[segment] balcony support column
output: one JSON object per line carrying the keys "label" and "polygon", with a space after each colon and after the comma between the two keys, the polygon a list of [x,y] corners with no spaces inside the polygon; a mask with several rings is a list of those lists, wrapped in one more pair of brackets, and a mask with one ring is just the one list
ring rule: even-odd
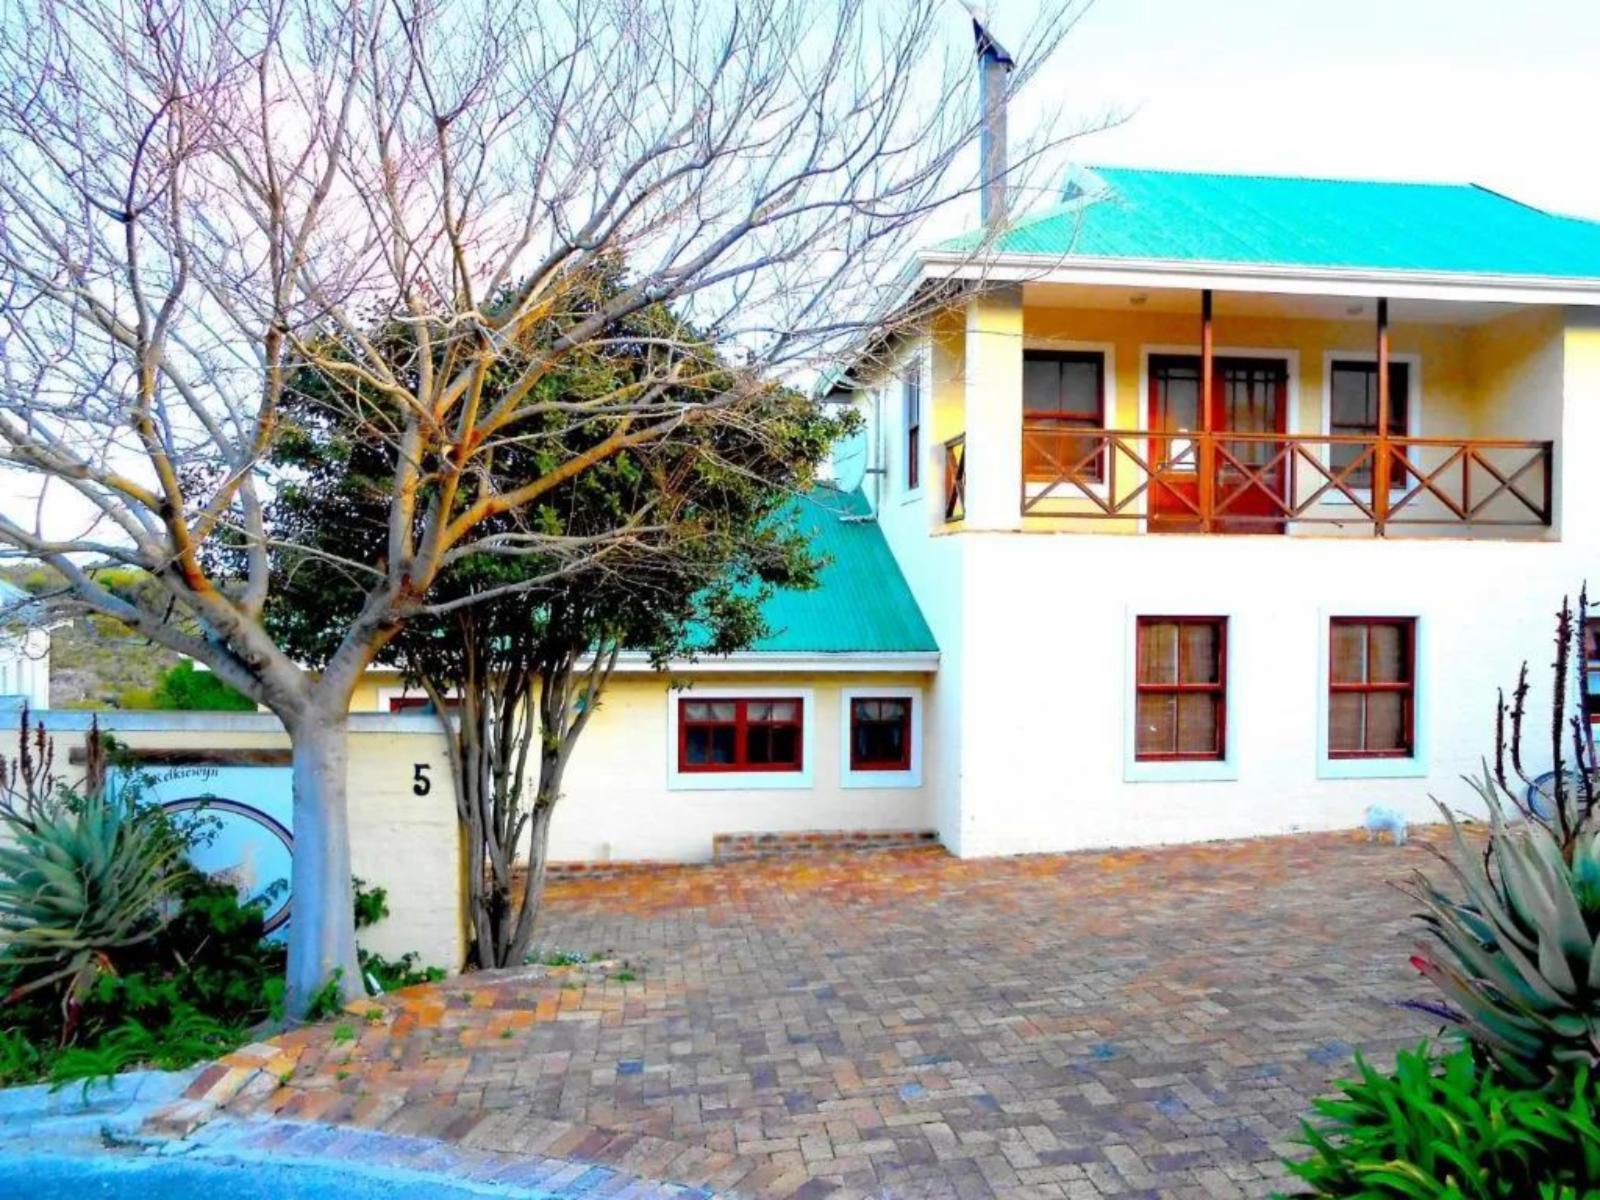
{"label": "balcony support column", "polygon": [[1201,347],[1200,392],[1198,400],[1200,433],[1196,468],[1198,472],[1198,498],[1202,530],[1208,533],[1213,529],[1214,488],[1216,476],[1214,450],[1211,436],[1213,431],[1213,388],[1214,366],[1213,313],[1213,291],[1205,288],[1201,295]]}
{"label": "balcony support column", "polygon": [[965,371],[966,528],[971,530],[1014,529],[1022,526],[1023,308],[1021,287],[988,287],[976,294],[966,308]]}
{"label": "balcony support column", "polygon": [[1391,460],[1389,437],[1391,403],[1389,358],[1390,354],[1388,300],[1380,297],[1376,303],[1376,359],[1377,423],[1372,498],[1376,536],[1384,536],[1389,507]]}

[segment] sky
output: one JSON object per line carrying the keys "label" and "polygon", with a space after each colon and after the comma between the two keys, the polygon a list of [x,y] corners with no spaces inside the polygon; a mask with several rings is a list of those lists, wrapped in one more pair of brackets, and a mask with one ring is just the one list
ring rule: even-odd
{"label": "sky", "polygon": [[[1600,0],[1096,0],[1035,86],[1035,98],[1083,118],[1114,108],[1128,115],[1123,124],[1079,140],[1071,157],[1079,163],[1388,179],[1477,182],[1539,207],[1600,219]],[[990,0],[995,29],[1002,43],[1027,28],[1035,0]],[[1012,122],[1025,124],[1030,103],[1021,102]]]}

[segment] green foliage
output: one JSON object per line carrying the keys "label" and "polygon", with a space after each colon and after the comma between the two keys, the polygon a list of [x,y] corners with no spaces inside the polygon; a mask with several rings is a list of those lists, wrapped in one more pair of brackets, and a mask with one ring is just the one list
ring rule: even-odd
{"label": "green foliage", "polygon": [[187,1005],[157,1026],[149,1027],[131,1018],[107,1031],[91,1044],[67,1047],[52,1057],[47,1075],[52,1083],[60,1084],[75,1080],[109,1077],[136,1066],[173,1070],[227,1053],[242,1044],[248,1032],[240,1026],[226,1024]]}
{"label": "green foliage", "polygon": [[[64,1024],[61,1006],[52,993],[28,995],[0,1009],[0,1082],[17,1083],[43,1078],[56,1082],[107,1075],[142,1063],[172,1069],[224,1053],[249,1040],[252,1025],[283,1017],[283,951],[262,938],[262,903],[241,904],[233,888],[186,871],[173,889],[178,908],[156,936],[121,955],[116,973],[102,972],[71,1009],[71,1020]],[[22,967],[0,960],[0,986],[16,979]]]}
{"label": "green foliage", "polygon": [[1584,1067],[1569,1079],[1534,1089],[1506,1081],[1468,1048],[1437,1059],[1425,1044],[1414,1051],[1399,1054],[1395,1072],[1383,1075],[1358,1058],[1359,1078],[1340,1082],[1338,1094],[1315,1103],[1322,1122],[1305,1124],[1303,1140],[1312,1150],[1307,1159],[1289,1164],[1293,1174],[1313,1188],[1312,1195],[1350,1200],[1520,1200],[1531,1197],[1577,1197],[1600,1185],[1600,1088]]}
{"label": "green foliage", "polygon": [[1447,809],[1457,852],[1448,865],[1459,891],[1452,895],[1419,874],[1408,890],[1424,907],[1421,916],[1444,954],[1418,953],[1412,961],[1454,1007],[1454,1014],[1468,1035],[1488,1050],[1506,1072],[1529,1083],[1600,1060],[1600,904],[1595,903],[1600,872],[1600,832],[1590,828],[1575,833],[1565,851],[1555,832],[1539,819],[1508,823],[1498,795],[1489,780],[1475,784],[1491,816],[1488,848],[1470,846]]}
{"label": "green foliage", "polygon": [[13,1000],[44,988],[63,986],[68,1007],[78,1004],[101,972],[114,970],[118,957],[155,936],[162,926],[160,908],[185,875],[184,840],[162,812],[129,799],[76,795],[62,791],[24,809],[0,806],[0,856],[0,956],[17,972],[9,994]]}
{"label": "green foliage", "polygon": [[0,1087],[29,1083],[41,1078],[47,1073],[48,1052],[33,1041],[24,1030],[12,1028],[0,1029]]}
{"label": "green foliage", "polygon": [[[1523,726],[1529,687],[1524,663],[1509,706],[1502,695],[1497,715],[1494,768],[1472,783],[1489,815],[1487,846],[1469,845],[1450,810],[1439,805],[1454,838],[1454,857],[1441,856],[1456,886],[1448,891],[1418,871],[1408,889],[1434,942],[1411,959],[1414,966],[1441,991],[1451,1007],[1442,1010],[1510,1076],[1533,1084],[1581,1067],[1600,1071],[1600,803],[1593,730],[1580,702],[1569,706],[1568,696],[1582,697],[1588,605],[1585,591],[1575,611],[1565,598],[1557,614],[1551,712],[1552,772],[1540,780],[1529,779],[1523,768]],[[1581,684],[1568,692],[1574,675]]]}
{"label": "green foliage", "polygon": [[325,983],[308,998],[304,1019],[308,1022],[313,1023],[333,1017],[343,1011],[341,988],[343,968],[335,968]]}
{"label": "green foliage", "polygon": [[365,980],[376,985],[378,991],[387,992],[424,983],[437,982],[446,977],[446,972],[440,967],[421,965],[420,956],[415,952],[406,952],[397,959],[388,959],[374,952],[358,948],[358,956]]}
{"label": "green foliage", "polygon": [[359,930],[373,926],[389,916],[386,888],[371,886],[359,878],[353,878],[354,910],[355,929]]}
{"label": "green foliage", "polygon": [[130,709],[146,709],[184,711],[255,711],[256,704],[208,671],[199,669],[192,661],[182,660],[163,672],[152,689],[126,689],[119,695],[119,707]]}

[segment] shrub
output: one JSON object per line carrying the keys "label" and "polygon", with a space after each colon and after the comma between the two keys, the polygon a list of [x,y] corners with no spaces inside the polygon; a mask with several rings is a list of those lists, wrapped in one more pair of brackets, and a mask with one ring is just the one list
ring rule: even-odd
{"label": "shrub", "polygon": [[[1566,713],[1567,676],[1587,616],[1586,597],[1576,619],[1565,601],[1558,615],[1552,728],[1554,771],[1542,780],[1528,780],[1522,769],[1522,723],[1528,689],[1525,665],[1508,711],[1502,698],[1494,773],[1474,782],[1490,818],[1487,847],[1470,847],[1449,809],[1440,807],[1454,834],[1455,856],[1441,857],[1457,886],[1453,894],[1418,873],[1407,891],[1424,907],[1420,916],[1443,955],[1424,947],[1411,961],[1454,1007],[1442,1010],[1514,1077],[1533,1083],[1579,1066],[1600,1067],[1600,848],[1591,728],[1581,712]],[[1507,770],[1506,718],[1510,716],[1510,765],[1524,785],[1526,800],[1513,789]],[[1576,763],[1570,766],[1563,746],[1570,744]]]}
{"label": "shrub", "polygon": [[195,662],[183,660],[164,671],[153,688],[128,688],[118,695],[118,704],[121,708],[190,711],[256,711],[255,703],[209,671],[196,668]]}
{"label": "shrub", "polygon": [[1324,1123],[1303,1125],[1303,1140],[1312,1150],[1307,1160],[1289,1163],[1290,1171],[1322,1197],[1422,1200],[1529,1200],[1536,1197],[1577,1197],[1600,1185],[1600,1088],[1585,1067],[1561,1084],[1532,1089],[1504,1081],[1468,1048],[1437,1059],[1425,1044],[1414,1051],[1400,1053],[1394,1074],[1380,1073],[1358,1058],[1359,1078],[1338,1083],[1339,1093],[1314,1104]]}
{"label": "shrub", "polygon": [[7,963],[20,972],[9,993],[13,1001],[37,990],[61,986],[68,1009],[79,1003],[101,972],[113,969],[116,958],[154,937],[161,927],[161,906],[186,871],[183,839],[160,811],[99,794],[80,796],[63,790],[47,801],[24,810],[0,805],[0,828],[11,845],[0,845],[0,945]]}

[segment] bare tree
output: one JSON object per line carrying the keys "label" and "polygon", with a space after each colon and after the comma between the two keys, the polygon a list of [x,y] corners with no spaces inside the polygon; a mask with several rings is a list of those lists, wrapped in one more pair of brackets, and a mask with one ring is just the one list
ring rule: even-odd
{"label": "bare tree", "polygon": [[[346,994],[357,988],[345,798],[347,705],[360,675],[407,620],[428,609],[435,576],[465,554],[562,551],[562,538],[532,518],[544,495],[622,450],[647,446],[683,423],[733,421],[771,377],[822,368],[841,345],[884,334],[885,312],[910,321],[900,267],[926,216],[975,189],[978,110],[966,24],[941,0],[401,0],[31,1],[0,25],[0,462],[41,479],[33,510],[0,514],[0,543],[62,571],[69,599],[197,660],[281,718],[292,739],[296,844],[288,987],[292,1012],[338,971]],[[308,675],[262,626],[273,546],[262,512],[275,487],[268,457],[287,390],[306,369],[343,381],[336,403],[396,449],[384,553],[375,561],[341,562],[366,596],[322,672]],[[603,342],[620,317],[666,302],[742,362],[731,383],[708,384],[665,345],[653,374],[597,397],[552,396],[541,385],[567,354]],[[629,263],[628,285],[492,389],[484,386],[531,328],[569,309],[569,293],[606,254]],[[554,411],[592,422],[600,435],[579,453],[551,446],[541,473],[509,485],[490,466],[499,447],[536,443]],[[1012,92],[1047,60],[1077,15],[1079,0],[1051,0],[1018,50]],[[99,566],[138,567],[157,583],[154,599],[105,586]],[[242,550],[243,568],[224,572],[206,550],[222,541]],[[1048,133],[1011,159],[1019,171],[1065,137]],[[588,537],[566,548],[574,557],[602,552]],[[407,324],[409,339],[373,334]]]}

